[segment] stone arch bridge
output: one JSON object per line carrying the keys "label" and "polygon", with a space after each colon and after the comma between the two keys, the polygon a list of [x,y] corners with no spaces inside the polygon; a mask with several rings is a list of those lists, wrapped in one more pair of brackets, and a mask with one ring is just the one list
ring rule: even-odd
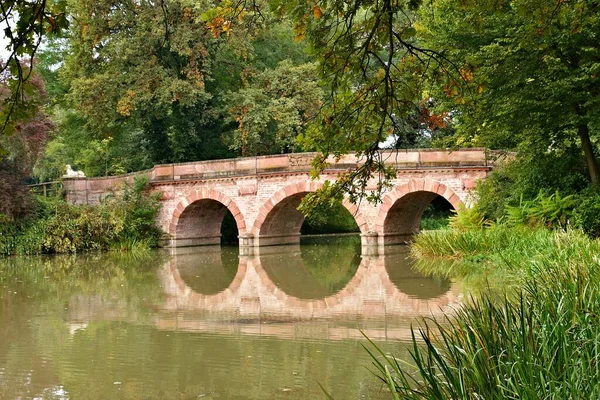
{"label": "stone arch bridge", "polygon": [[[161,208],[157,223],[166,235],[165,245],[175,247],[216,244],[220,243],[222,220],[229,210],[236,221],[241,246],[259,246],[298,243],[303,217],[297,208],[303,196],[321,187],[325,181],[336,179],[339,174],[357,166],[361,162],[353,155],[347,155],[336,161],[330,160],[329,166],[316,181],[310,179],[311,162],[318,153],[291,154],[161,165],[145,171],[113,177],[93,178],[65,178],[63,184],[68,202],[75,204],[97,204],[107,195],[122,188],[125,183],[131,183],[136,176],[145,176],[150,180],[151,191],[161,193]],[[445,198],[455,209],[470,205],[471,200],[469,194],[479,179],[484,179],[493,165],[484,149],[464,149],[455,151],[431,150],[403,150],[382,152],[385,163],[396,168],[397,176],[392,182],[392,188],[384,194],[382,203],[376,205],[366,202],[356,205],[346,200],[342,203],[354,217],[359,228],[364,245],[384,245],[404,242],[419,229],[421,215],[430,202],[438,196]],[[367,190],[376,188],[374,183]]]}

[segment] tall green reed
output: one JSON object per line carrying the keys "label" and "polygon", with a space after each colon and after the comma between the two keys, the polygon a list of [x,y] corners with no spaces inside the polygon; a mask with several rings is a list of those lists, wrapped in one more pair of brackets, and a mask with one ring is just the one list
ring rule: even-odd
{"label": "tall green reed", "polygon": [[[450,231],[429,233],[416,240],[415,252],[449,256],[457,254],[461,257],[478,254],[487,262],[507,273],[522,271],[514,275],[523,289],[515,296],[504,298],[500,301],[485,294],[472,298],[453,315],[440,320],[429,319],[413,330],[412,361],[407,365],[385,354],[372,342],[368,350],[372,354],[376,374],[388,387],[395,398],[420,399],[567,399],[600,397],[600,244],[577,231],[555,232],[544,230],[519,230],[493,227],[487,230],[458,233]],[[437,240],[439,247],[432,246]]]}

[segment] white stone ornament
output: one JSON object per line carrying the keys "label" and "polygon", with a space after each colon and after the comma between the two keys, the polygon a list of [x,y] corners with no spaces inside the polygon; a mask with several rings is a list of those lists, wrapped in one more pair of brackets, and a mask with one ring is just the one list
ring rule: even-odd
{"label": "white stone ornament", "polygon": [[71,168],[71,165],[67,164],[66,167],[66,174],[62,177],[69,177],[67,178],[78,177],[85,177],[85,175],[83,171],[76,171]]}

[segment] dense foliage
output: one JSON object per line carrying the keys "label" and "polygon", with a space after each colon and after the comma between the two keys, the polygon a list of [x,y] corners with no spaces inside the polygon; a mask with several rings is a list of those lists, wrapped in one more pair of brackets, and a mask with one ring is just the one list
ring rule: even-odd
{"label": "dense foliage", "polygon": [[34,211],[24,216],[16,222],[0,221],[0,255],[56,253],[73,253],[92,250],[126,250],[156,247],[161,235],[154,222],[159,209],[158,198],[145,192],[146,181],[139,179],[129,188],[124,188],[121,194],[105,199],[100,206],[70,205],[59,199],[35,199]]}
{"label": "dense foliage", "polygon": [[248,84],[237,92],[231,94],[227,99],[229,105],[229,112],[232,118],[238,125],[233,137],[232,149],[245,156],[291,152],[299,148],[297,141],[298,136],[302,134],[304,128],[315,116],[321,103],[322,93],[317,81],[316,66],[312,64],[304,64],[296,67],[288,60],[280,63],[275,69],[257,73],[253,76],[248,77]]}
{"label": "dense foliage", "polygon": [[[550,228],[579,228],[592,237],[600,237],[600,219],[597,212],[600,208],[600,193],[593,187],[581,190],[557,190],[538,189],[537,194],[533,191],[536,187],[535,182],[527,182],[530,172],[524,172],[518,169],[520,162],[514,162],[493,172],[487,180],[480,183],[477,190],[478,194],[478,201],[472,209],[464,210],[454,217],[451,225],[458,230],[477,228],[496,223],[505,223],[510,226],[526,226],[533,227],[544,226]],[[572,180],[574,177],[565,177],[565,180]]]}
{"label": "dense foliage", "polygon": [[[517,0],[479,3],[450,0],[440,0],[423,9],[421,22],[427,44],[446,51],[448,56],[462,71],[463,87],[469,90],[461,90],[459,81],[451,80],[439,88],[445,95],[438,94],[443,106],[454,109],[458,144],[471,142],[489,147],[518,149],[530,157],[555,158],[572,156],[574,148],[581,155],[585,154],[586,174],[594,185],[598,185],[597,148],[599,115],[597,111],[600,88],[598,77],[600,48],[597,36],[600,26],[597,2],[579,1],[566,2]],[[560,171],[565,175],[569,172],[580,173],[578,167]]]}
{"label": "dense foliage", "polygon": [[206,20],[213,3],[176,0],[162,2],[160,8],[151,2],[130,3],[117,1],[85,2],[72,0],[67,7],[74,18],[68,37],[52,41],[39,55],[39,70],[52,88],[50,101],[58,133],[48,144],[44,158],[37,163],[34,174],[39,180],[54,179],[61,167],[68,163],[92,176],[115,174],[148,168],[159,163],[192,161],[232,157],[238,155],[267,154],[297,150],[296,138],[318,107],[321,95],[313,65],[308,63],[304,45],[293,41],[293,32],[289,21],[275,18],[266,10],[250,27],[225,29],[221,37]]}
{"label": "dense foliage", "polygon": [[[33,75],[34,58],[44,36],[51,36],[62,32],[68,25],[68,21],[65,11],[66,2],[62,1],[42,0],[5,0],[0,5],[0,24],[8,43],[3,51],[8,57],[4,60],[0,59],[0,135],[9,135],[13,133],[28,115],[35,114],[35,102],[31,102],[31,79]],[[0,140],[0,154],[3,147]]]}

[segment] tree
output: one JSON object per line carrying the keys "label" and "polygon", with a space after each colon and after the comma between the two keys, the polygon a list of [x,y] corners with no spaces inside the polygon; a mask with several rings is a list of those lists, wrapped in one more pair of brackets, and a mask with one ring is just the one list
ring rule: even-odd
{"label": "tree", "polygon": [[11,91],[14,80],[6,70],[0,77],[0,116],[11,112],[10,135],[0,136],[0,149],[4,150],[0,155],[0,232],[11,223],[23,218],[33,209],[29,188],[25,186],[26,180],[42,153],[47,140],[54,126],[44,113],[45,95],[44,83],[39,75],[32,72],[26,82],[22,82],[23,98],[21,106],[9,111],[12,105],[9,99],[12,95]]}
{"label": "tree", "polygon": [[303,64],[295,67],[290,60],[282,61],[275,69],[267,69],[247,78],[248,84],[235,93],[231,93],[227,98],[229,115],[239,125],[234,134],[232,148],[244,156],[269,154],[289,152],[294,150],[298,147],[296,138],[302,133],[307,123],[313,119],[321,104],[322,93],[316,78],[316,66],[312,64]]}
{"label": "tree", "polygon": [[[380,144],[402,128],[402,121],[422,110],[421,103],[428,98],[427,91],[428,75],[434,69],[450,74],[453,65],[440,53],[421,46],[416,37],[415,20],[420,1],[399,1],[395,0],[371,1],[272,1],[267,4],[273,12],[291,17],[298,40],[305,40],[319,64],[319,72],[327,87],[323,104],[314,122],[303,135],[303,145],[323,153],[313,164],[317,174],[326,167],[327,156],[355,152],[364,162],[357,170],[339,177],[336,183],[323,190],[328,196],[339,197],[343,192],[348,193],[353,201],[364,195],[368,183],[374,176],[380,178],[378,189],[384,189],[386,179],[392,176],[394,171],[386,167],[379,151]],[[217,9],[222,13],[214,13],[210,23],[231,26],[237,24],[235,16],[241,13],[260,14],[260,7],[266,4],[250,0],[229,1],[229,14],[224,6]],[[369,195],[376,201],[381,194],[380,190]]]}
{"label": "tree", "polygon": [[31,76],[35,54],[44,36],[58,34],[68,26],[68,20],[65,13],[65,1],[43,0],[5,0],[0,3],[0,22],[5,36],[9,41],[6,49],[9,53],[7,60],[0,60],[0,72],[3,76],[3,81],[9,81],[10,95],[3,98],[4,105],[0,122],[0,134],[12,134],[13,122],[22,119],[23,115],[19,112],[21,108],[28,108],[26,91],[27,87],[26,82]]}
{"label": "tree", "polygon": [[595,1],[507,0],[500,2],[479,2],[447,0],[437,0],[422,12],[423,35],[429,46],[446,51],[447,56],[460,65],[475,91],[466,97],[451,80],[446,80],[437,97],[444,100],[443,107],[455,109],[459,143],[469,142],[491,147],[517,149],[533,158],[537,154],[555,154],[560,158],[577,143],[585,158],[591,183],[597,187],[600,178],[594,148],[598,139],[600,96],[600,43],[597,36],[600,31],[599,3]]}
{"label": "tree", "polygon": [[210,121],[211,113],[208,106],[211,96],[205,88],[215,40],[206,26],[201,20],[201,12],[207,4],[184,0],[163,1],[159,7],[152,1],[110,1],[73,1],[71,10],[73,17],[71,48],[72,55],[66,59],[66,74],[71,86],[69,98],[73,107],[79,111],[86,121],[86,127],[99,139],[107,139],[124,135],[133,130],[141,129],[144,134],[143,149],[149,153],[151,162],[158,163],[173,161],[173,148],[170,139],[175,126],[185,121],[194,121],[194,126],[188,129],[188,133]]}
{"label": "tree", "polygon": [[9,99],[12,95],[14,80],[10,73],[6,72],[0,76],[0,115],[10,115],[11,123],[6,127],[10,127],[9,135],[0,136],[0,150],[4,150],[3,156],[11,160],[17,167],[20,173],[26,175],[31,173],[33,167],[42,153],[47,140],[54,127],[53,123],[48,118],[44,111],[46,96],[43,79],[38,74],[26,72],[30,76],[27,81],[21,84],[21,90],[23,90],[21,106],[15,109]]}

